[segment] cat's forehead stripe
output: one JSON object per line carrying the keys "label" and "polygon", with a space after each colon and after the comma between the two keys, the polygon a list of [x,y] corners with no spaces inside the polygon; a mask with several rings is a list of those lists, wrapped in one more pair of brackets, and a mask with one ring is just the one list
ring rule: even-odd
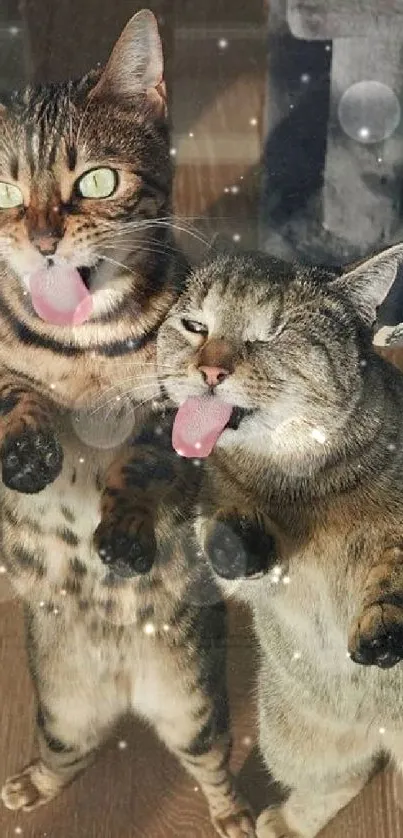
{"label": "cat's forehead stripe", "polygon": [[53,91],[53,95],[49,94],[45,97],[39,97],[38,101],[33,101],[28,109],[26,130],[27,134],[27,154],[32,175],[39,169],[50,168],[54,166],[59,148],[69,122],[69,111],[71,107],[71,102],[65,91]]}
{"label": "cat's forehead stripe", "polygon": [[230,281],[227,277],[227,281],[214,283],[205,296],[202,306],[203,316],[211,333],[222,332],[226,335],[246,339],[255,338],[268,335],[280,326],[283,309],[283,296],[272,288],[261,288],[253,283],[252,279]]}
{"label": "cat's forehead stripe", "polygon": [[[4,159],[1,163],[16,179],[20,171],[26,167],[32,177],[52,169],[61,153],[69,170],[73,171],[77,162],[77,151],[76,146],[79,132],[81,135],[87,112],[85,107],[80,110],[80,106],[83,102],[78,83],[70,82],[65,84],[42,86],[15,93],[12,98],[7,109],[7,121],[0,127],[0,143]],[[18,154],[19,162],[18,171],[11,163],[11,155]]]}

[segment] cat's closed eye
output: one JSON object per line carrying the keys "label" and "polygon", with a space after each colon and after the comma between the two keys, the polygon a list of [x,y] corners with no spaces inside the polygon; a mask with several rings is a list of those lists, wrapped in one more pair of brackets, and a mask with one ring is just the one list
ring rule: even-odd
{"label": "cat's closed eye", "polygon": [[275,328],[273,323],[268,321],[262,328],[258,328],[255,333],[256,323],[254,330],[248,329],[248,336],[244,341],[245,348],[252,350],[265,349],[270,344],[277,340],[282,336],[286,329],[286,323],[281,323]]}
{"label": "cat's closed eye", "polygon": [[208,328],[203,324],[197,321],[185,318],[181,318],[181,324],[185,330],[191,333],[195,334],[199,334],[205,337],[208,333]]}
{"label": "cat's closed eye", "polygon": [[260,338],[257,338],[253,340],[249,339],[244,341],[244,346],[248,349],[255,349],[261,347],[265,347],[269,342],[269,340],[264,340]]}

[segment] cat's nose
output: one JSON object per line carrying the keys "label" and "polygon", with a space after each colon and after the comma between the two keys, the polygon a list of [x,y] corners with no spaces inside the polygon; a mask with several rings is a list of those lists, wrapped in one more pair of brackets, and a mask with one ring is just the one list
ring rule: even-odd
{"label": "cat's nose", "polygon": [[210,387],[214,387],[218,385],[224,381],[228,376],[230,374],[229,370],[223,367],[215,366],[200,366],[199,369],[202,375],[204,380]]}
{"label": "cat's nose", "polygon": [[33,238],[33,242],[36,247],[40,252],[43,256],[49,256],[54,255],[57,248],[58,243],[58,239],[49,235],[44,235],[42,236],[38,236]]}

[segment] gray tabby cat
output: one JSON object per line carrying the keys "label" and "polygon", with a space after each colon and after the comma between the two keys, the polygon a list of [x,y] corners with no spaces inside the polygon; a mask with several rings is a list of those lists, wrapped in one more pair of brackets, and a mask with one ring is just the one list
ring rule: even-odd
{"label": "gray tabby cat", "polygon": [[[261,649],[259,692],[261,750],[273,777],[291,790],[284,805],[264,811],[258,822],[258,838],[311,838],[362,789],[383,751],[400,766],[403,762],[403,668],[398,663],[403,657],[403,376],[373,350],[371,328],[378,306],[391,288],[403,250],[399,244],[338,277],[319,269],[293,266],[259,255],[220,256],[194,273],[185,291],[160,330],[158,350],[166,390],[178,409],[173,430],[173,445],[182,457],[208,457],[196,528],[203,548],[228,595],[234,594],[252,607]],[[141,543],[140,527],[130,538]],[[177,457],[178,475],[185,461]]]}

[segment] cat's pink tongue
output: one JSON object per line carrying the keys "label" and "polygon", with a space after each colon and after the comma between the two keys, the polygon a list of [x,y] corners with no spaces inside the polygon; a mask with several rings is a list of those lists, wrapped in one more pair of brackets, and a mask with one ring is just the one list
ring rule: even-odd
{"label": "cat's pink tongue", "polygon": [[182,456],[189,458],[205,458],[211,453],[220,435],[229,421],[234,406],[219,401],[215,396],[190,397],[178,410],[174,422],[172,434],[172,445],[176,452]]}
{"label": "cat's pink tongue", "polygon": [[85,285],[78,271],[71,267],[56,266],[41,270],[29,275],[29,285],[34,309],[40,318],[49,323],[56,325],[79,325],[87,320],[92,313],[93,305],[92,297]]}

